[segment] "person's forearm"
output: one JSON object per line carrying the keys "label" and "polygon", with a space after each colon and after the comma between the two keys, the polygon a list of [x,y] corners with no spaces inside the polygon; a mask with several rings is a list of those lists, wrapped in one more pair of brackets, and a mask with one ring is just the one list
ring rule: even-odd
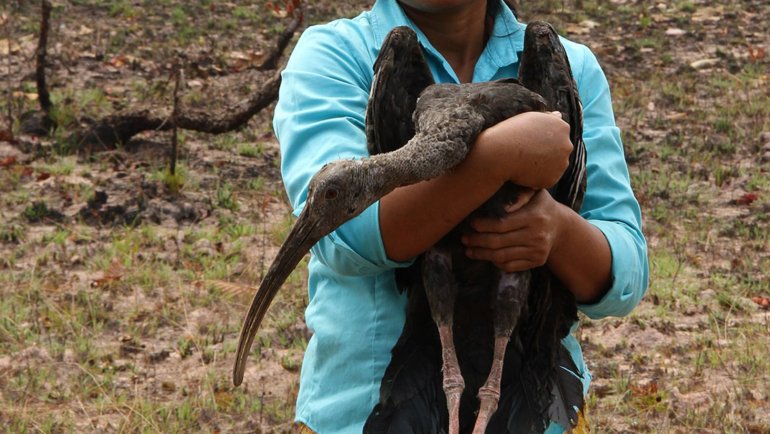
{"label": "person's forearm", "polygon": [[425,182],[398,188],[380,200],[380,226],[384,247],[389,258],[398,261],[407,260],[425,251],[465,218],[469,214],[493,195],[503,185],[503,180],[493,175],[487,164],[488,158],[481,146],[474,146],[465,160],[448,174]]}
{"label": "person's forearm", "polygon": [[425,251],[488,199],[508,180],[528,187],[541,188],[549,186],[557,181],[567,166],[572,146],[568,138],[569,127],[560,117],[545,113],[529,112],[513,117],[483,131],[477,138],[465,160],[448,173],[432,180],[396,189],[380,200],[380,226],[384,247],[389,258],[398,261],[407,260]]}
{"label": "person's forearm", "polygon": [[605,237],[601,231],[569,208],[560,204],[560,234],[548,258],[546,265],[575,296],[579,303],[590,303],[598,301],[604,295],[611,285],[612,274],[612,260],[610,247]]}

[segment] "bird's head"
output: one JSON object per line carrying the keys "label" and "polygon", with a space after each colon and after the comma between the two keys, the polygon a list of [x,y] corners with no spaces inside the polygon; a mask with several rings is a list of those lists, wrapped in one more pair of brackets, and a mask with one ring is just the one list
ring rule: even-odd
{"label": "bird's head", "polygon": [[346,222],[359,214],[378,198],[369,193],[365,160],[340,160],[325,165],[310,181],[307,201],[298,219],[282,245],[261,283],[245,319],[239,342],[233,379],[235,385],[239,385],[243,379],[245,363],[255,335],[274,296],[299,262],[318,241]]}
{"label": "bird's head", "polygon": [[550,24],[542,21],[535,21],[528,24],[525,32],[524,49],[520,62],[519,79],[522,84],[529,89],[541,95],[547,101],[549,110],[559,110],[565,120],[575,127],[573,124],[578,121],[575,107],[578,97],[568,57],[556,31]]}
{"label": "bird's head", "polygon": [[[367,171],[364,167],[364,160],[345,159],[332,162],[325,165],[314,175],[309,184],[307,201],[304,209],[297,224],[311,224],[316,226],[315,234],[319,239],[361,213],[378,198],[368,195]],[[307,223],[303,222],[303,218]]]}
{"label": "bird's head", "polygon": [[415,31],[406,26],[394,27],[388,34],[387,34],[373,67],[375,75],[377,74],[383,65],[388,64],[387,68],[392,68],[388,65],[397,64],[403,65],[400,68],[408,68],[415,64],[419,64],[416,68],[422,71],[423,58],[422,49]]}
{"label": "bird's head", "polygon": [[548,101],[555,101],[556,96],[550,94],[555,92],[553,84],[562,83],[571,83],[572,79],[569,61],[566,53],[555,30],[549,23],[542,21],[535,21],[528,24],[525,32],[524,49],[520,62],[519,79],[526,87],[540,94]]}
{"label": "bird's head", "polygon": [[525,33],[524,52],[531,55],[542,56],[553,56],[555,51],[560,50],[561,46],[558,34],[554,28],[549,23],[542,21],[533,21],[527,25]]}

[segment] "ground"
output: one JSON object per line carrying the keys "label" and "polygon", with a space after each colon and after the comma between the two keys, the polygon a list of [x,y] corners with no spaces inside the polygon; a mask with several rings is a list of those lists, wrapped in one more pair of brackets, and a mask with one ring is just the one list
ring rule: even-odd
{"label": "ground", "polygon": [[[267,108],[238,131],[220,135],[180,132],[180,165],[175,177],[167,174],[170,133],[145,133],[119,150],[79,154],[69,136],[81,121],[140,104],[169,109],[172,97],[175,64],[185,64],[186,80],[181,97],[186,105],[217,108],[246,98],[265,78],[254,69],[286,23],[260,0],[227,2],[162,0],[55,0],[49,47],[48,79],[60,128],[46,139],[19,133],[24,113],[35,109],[34,56],[39,20],[38,2],[3,1],[0,18],[0,138],[8,140],[8,126],[16,142],[0,142],[0,424],[9,432],[289,432],[302,354],[310,334],[301,319],[307,296],[304,264],[289,278],[257,338],[243,387],[233,388],[230,378],[238,330],[254,289],[292,222],[278,173],[279,155]],[[563,0],[523,4],[523,19],[549,19],[566,36],[591,47],[608,75],[635,192],[642,206],[650,253],[651,279],[647,297],[628,318],[582,319],[578,334],[594,377],[587,410],[595,432],[770,432],[770,277],[770,43],[767,39],[770,5],[764,0],[702,1]],[[314,1],[307,4],[306,25],[354,14],[370,2],[349,0],[342,2]]]}

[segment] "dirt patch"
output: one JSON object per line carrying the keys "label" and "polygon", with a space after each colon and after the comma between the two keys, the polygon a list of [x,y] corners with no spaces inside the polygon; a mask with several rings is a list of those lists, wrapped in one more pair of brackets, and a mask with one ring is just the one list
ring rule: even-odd
{"label": "dirt patch", "polygon": [[[19,134],[21,119],[37,109],[33,74],[38,14],[36,2],[11,2],[0,11],[0,255],[0,422],[12,432],[290,432],[301,357],[310,334],[301,318],[306,304],[304,266],[294,273],[269,312],[265,326],[256,339],[243,387],[232,388],[230,378],[239,324],[254,290],[291,223],[278,171],[278,146],[270,127],[271,109],[264,110],[238,131],[220,135],[181,132],[179,173],[168,176],[169,132],[145,132],[120,149],[86,155],[70,152],[65,129],[47,138]],[[766,432],[770,431],[767,336],[770,332],[770,314],[756,300],[769,297],[770,133],[770,60],[766,29],[770,8],[763,0],[744,0],[712,6],[703,2],[614,0],[524,3],[521,12],[524,19],[546,18],[570,38],[591,46],[608,75],[636,194],[642,205],[651,258],[651,285],[646,298],[629,318],[583,321],[579,334],[594,378],[588,410],[597,432]],[[184,104],[193,108],[227,107],[250,95],[264,78],[252,67],[259,64],[283,26],[262,0],[232,3],[92,1],[55,1],[48,59],[48,80],[59,121],[72,126],[139,104],[170,108],[175,64],[184,63],[187,81],[181,93]],[[308,3],[305,23],[323,22],[335,16],[353,16],[371,1]]]}

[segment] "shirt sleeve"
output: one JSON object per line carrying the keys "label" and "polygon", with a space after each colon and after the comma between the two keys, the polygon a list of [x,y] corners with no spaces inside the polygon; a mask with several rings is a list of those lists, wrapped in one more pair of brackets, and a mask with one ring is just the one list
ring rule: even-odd
{"label": "shirt sleeve", "polygon": [[602,231],[610,246],[612,258],[612,281],[610,290],[596,303],[579,305],[579,309],[591,318],[596,319],[608,316],[625,316],[639,303],[648,286],[648,262],[646,241],[643,235],[640,207],[631,189],[628,169],[625,159],[619,130],[615,124],[608,82],[594,54],[586,47],[582,46],[584,56],[580,73],[576,75],[584,112],[584,140],[587,151],[587,191],[580,213],[588,221]]}
{"label": "shirt sleeve", "polygon": [[[281,147],[281,170],[285,188],[296,217],[305,205],[309,180],[326,163],[340,159],[360,158],[368,155],[364,128],[365,124],[364,116],[372,77],[372,55],[362,43],[355,47],[356,35],[343,34],[346,30],[331,24],[309,28],[302,34],[282,74],[282,82],[274,115],[273,126]],[[391,261],[387,258],[381,236],[379,222],[379,201],[320,241],[310,250],[324,264],[342,275],[373,275],[388,269],[409,264]]]}

